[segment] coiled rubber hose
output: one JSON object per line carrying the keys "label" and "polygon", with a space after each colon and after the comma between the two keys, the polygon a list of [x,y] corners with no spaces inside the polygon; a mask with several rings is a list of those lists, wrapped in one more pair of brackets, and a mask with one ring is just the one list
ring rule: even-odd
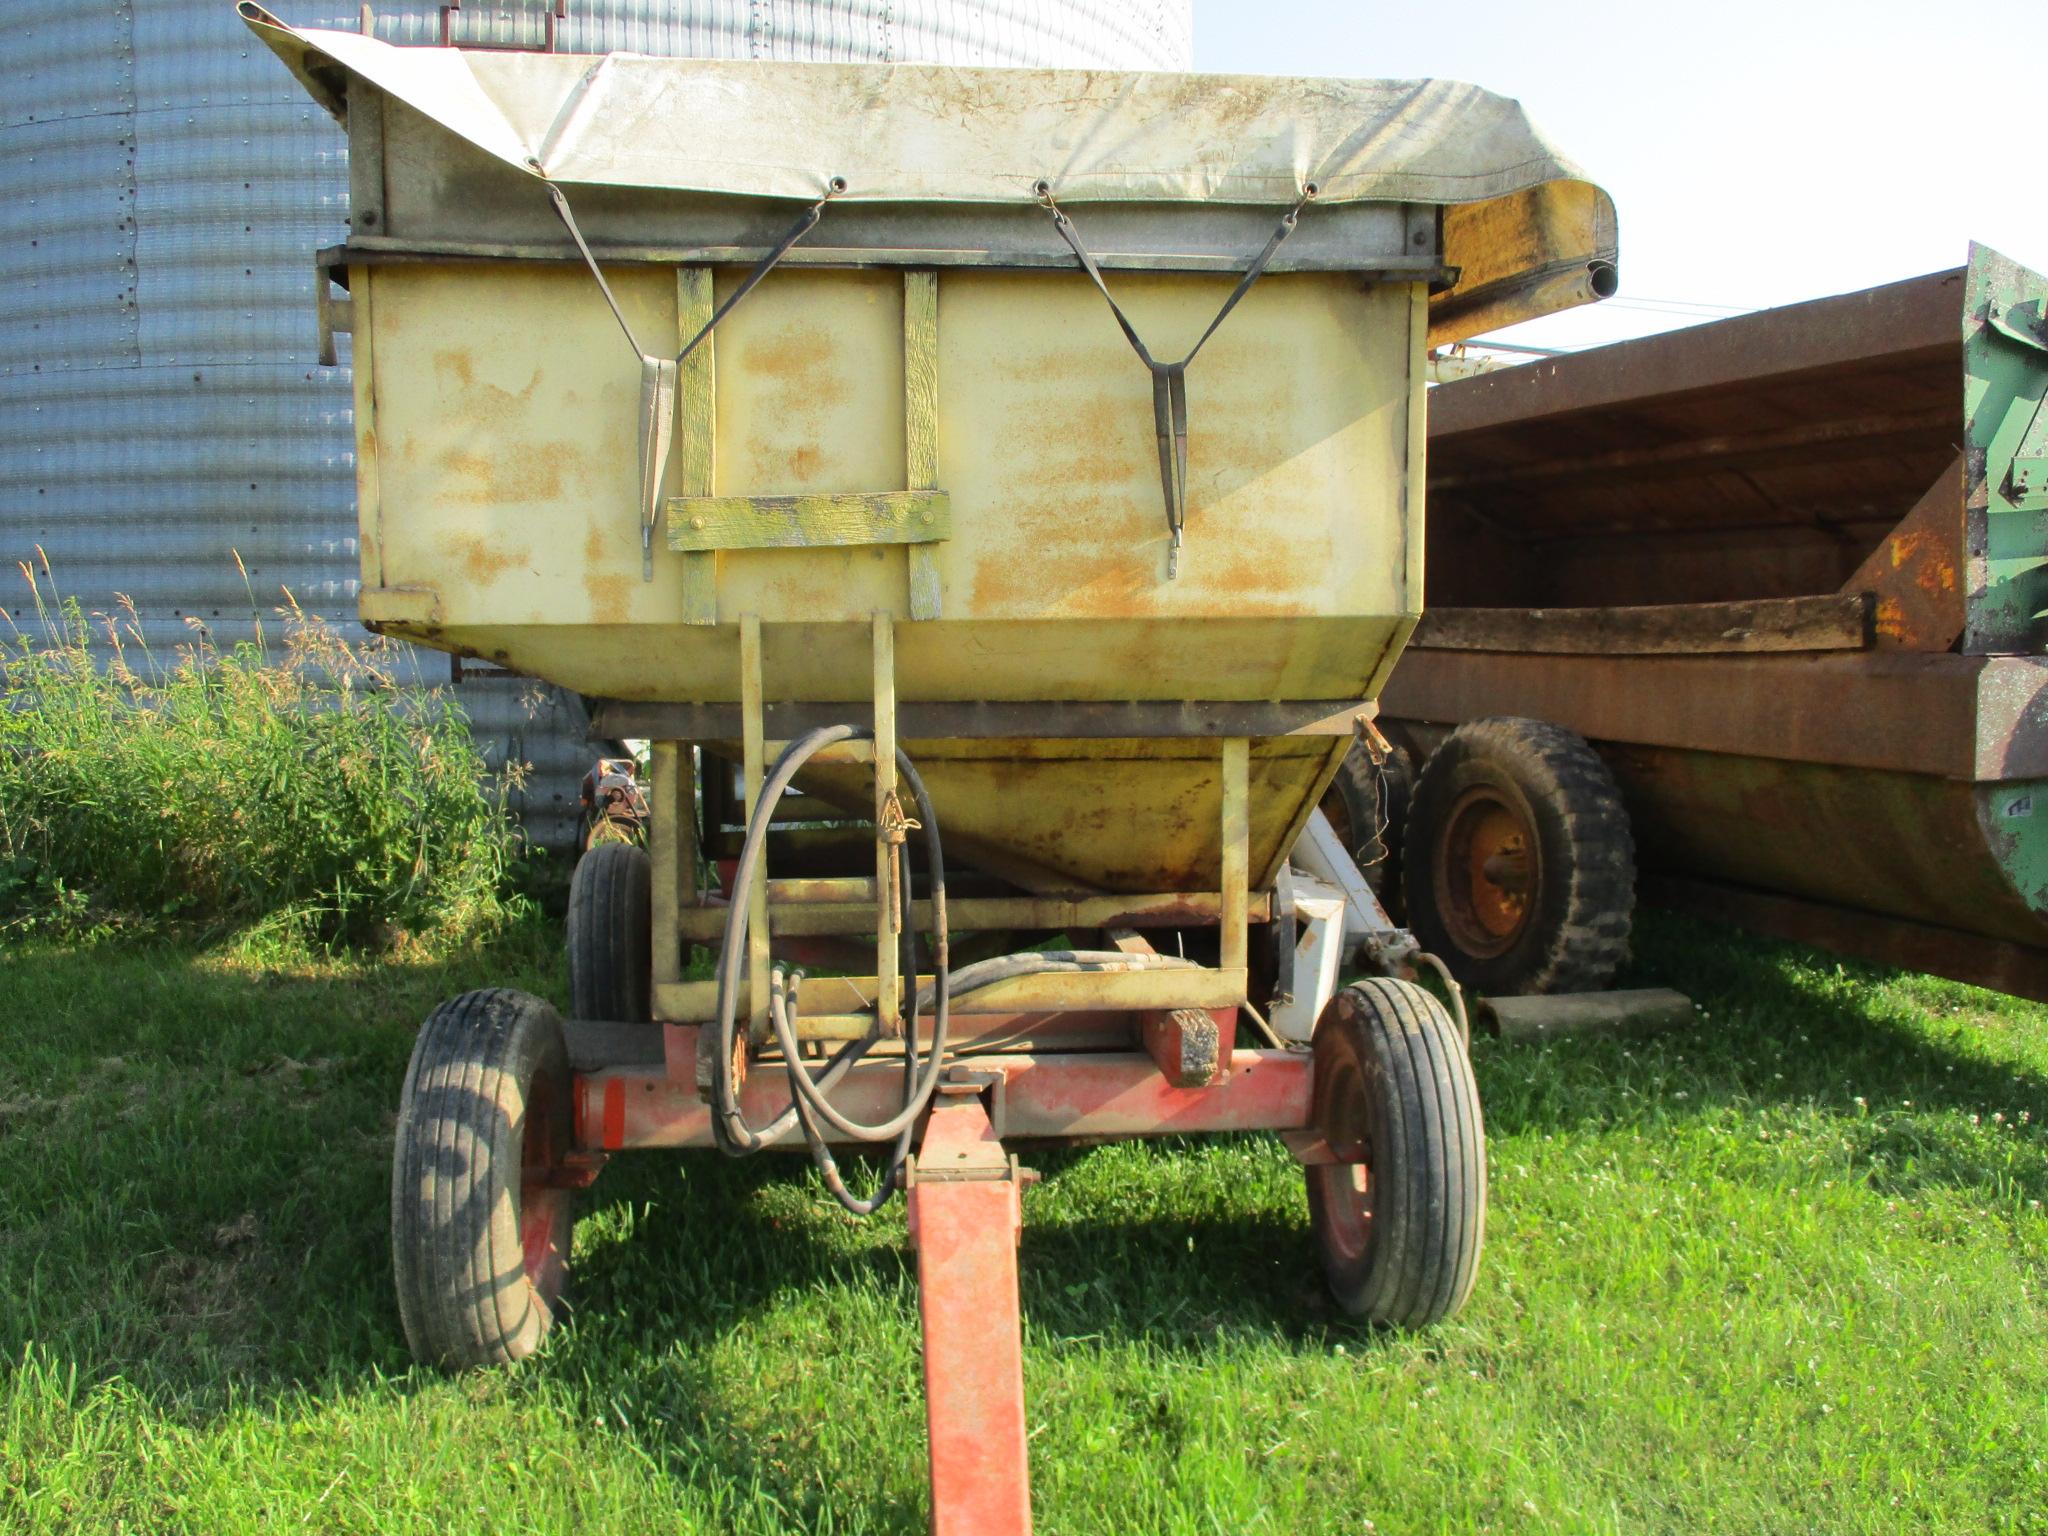
{"label": "coiled rubber hose", "polygon": [[[954,976],[950,970],[943,853],[937,822],[926,788],[907,754],[897,749],[898,774],[911,791],[924,834],[931,894],[933,985],[917,991],[904,1030],[903,1094],[898,1112],[877,1124],[857,1121],[830,1104],[829,1093],[881,1037],[879,1029],[838,1049],[816,1077],[804,1060],[795,1026],[796,1000],[803,973],[775,968],[770,975],[769,1014],[791,1086],[791,1102],[766,1125],[756,1129],[746,1123],[732,1069],[738,1037],[738,994],[748,937],[752,888],[760,873],[771,814],[796,774],[817,752],[842,742],[873,739],[873,732],[847,724],[817,729],[787,745],[761,787],[740,854],[720,950],[712,1077],[714,1141],[727,1155],[744,1156],[771,1146],[798,1125],[829,1189],[844,1209],[866,1216],[886,1205],[906,1158],[917,1121],[931,1101],[946,1065],[951,999],[1003,980],[1030,974],[1194,967],[1178,957],[1128,955],[1117,951],[1051,951],[1014,954],[977,962]],[[893,1143],[880,1183],[871,1195],[857,1197],[846,1186],[825,1137],[826,1126],[856,1141]],[[907,859],[899,843],[893,885],[900,894],[900,975],[916,976],[916,935]],[[929,1010],[934,1018],[929,1055],[920,1060],[916,1021]]]}

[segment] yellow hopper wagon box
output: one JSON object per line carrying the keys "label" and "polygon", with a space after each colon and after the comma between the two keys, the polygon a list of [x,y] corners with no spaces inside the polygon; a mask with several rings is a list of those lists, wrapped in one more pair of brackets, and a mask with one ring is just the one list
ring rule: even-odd
{"label": "yellow hopper wagon box", "polygon": [[[942,1529],[1027,1526],[1014,1248],[1022,1175],[1005,1141],[1280,1128],[1304,1161],[1322,1264],[1346,1306],[1416,1326],[1454,1311],[1471,1287],[1485,1208],[1478,1106],[1457,1025],[1429,993],[1392,975],[1335,993],[1289,859],[1421,613],[1424,364],[1429,346],[1611,293],[1616,243],[1612,205],[1505,100],[1457,83],[714,61],[391,47],[351,33],[294,30],[245,3],[248,24],[350,134],[349,238],[318,256],[321,327],[352,337],[365,623],[581,691],[603,737],[651,742],[647,843],[600,843],[578,866],[569,920],[575,1018],[505,990],[455,999],[422,1030],[400,1120],[393,1212],[401,1308],[415,1350],[456,1366],[519,1357],[541,1339],[565,1279],[575,1192],[615,1152],[648,1146],[809,1147],[836,1196],[862,1211],[906,1189],[924,1282],[935,1510]],[[832,1154],[852,1142],[887,1154],[872,1194],[854,1195]],[[471,1201],[449,1199],[446,1149],[460,1144]],[[1411,975],[1414,950],[1382,935],[1368,950]],[[691,979],[697,945],[717,950],[714,977]]]}

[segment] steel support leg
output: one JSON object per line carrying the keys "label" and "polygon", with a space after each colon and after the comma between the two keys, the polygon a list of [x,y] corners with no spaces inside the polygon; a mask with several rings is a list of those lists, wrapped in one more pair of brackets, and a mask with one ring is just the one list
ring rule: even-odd
{"label": "steel support leg", "polygon": [[940,1097],[911,1172],[908,1198],[911,1239],[918,1253],[934,1536],[1010,1536],[1031,1531],[1016,1253],[1021,1221],[1018,1177],[977,1097]]}

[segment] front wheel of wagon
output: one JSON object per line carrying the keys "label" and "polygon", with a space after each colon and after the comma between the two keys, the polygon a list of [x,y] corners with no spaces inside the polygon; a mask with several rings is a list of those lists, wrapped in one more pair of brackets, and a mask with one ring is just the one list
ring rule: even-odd
{"label": "front wheel of wagon", "polygon": [[419,1033],[401,1095],[394,1158],[392,1201],[393,1258],[400,1314],[408,1342],[417,1358],[453,1369],[512,1362],[531,1354],[553,1322],[566,1273],[574,1216],[568,1169],[572,1124],[571,1076],[560,1017],[544,1000],[511,989],[487,989],[462,995],[436,1008]]}
{"label": "front wheel of wagon", "polygon": [[1329,1159],[1306,1168],[1311,1227],[1332,1293],[1346,1310],[1376,1323],[1418,1329],[1458,1312],[1471,1292],[1483,1241],[1486,1193],[1483,1129],[1476,1085],[1456,1028],[1435,996],[1411,983],[1374,977],[1345,989],[1326,1006],[1313,1035],[1314,1123]]}

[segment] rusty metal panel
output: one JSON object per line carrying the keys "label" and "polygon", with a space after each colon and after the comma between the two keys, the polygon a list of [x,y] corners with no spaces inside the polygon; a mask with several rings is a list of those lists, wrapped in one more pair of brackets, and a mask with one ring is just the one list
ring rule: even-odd
{"label": "rusty metal panel", "polygon": [[1987,789],[1939,777],[1610,744],[1601,750],[1625,796],[1643,865],[1650,870],[1768,891],[2027,945],[2048,944],[2048,868],[2044,868],[2043,844],[2048,842],[2048,799],[2038,778]]}
{"label": "rusty metal panel", "polygon": [[2048,948],[1985,937],[1978,933],[1871,914],[1864,910],[1705,881],[1656,876],[1645,878],[1642,897],[1655,904],[1818,947],[1883,966],[1922,971],[2039,1001],[2048,1001]]}
{"label": "rusty metal panel", "polygon": [[1938,652],[1952,649],[1965,624],[1964,492],[1966,467],[1960,453],[1843,583],[1844,594],[1869,594],[1873,599],[1875,643],[1888,648]]}
{"label": "rusty metal panel", "polygon": [[1432,392],[1431,438],[1444,441],[1489,429],[1609,409],[1632,411],[1659,397],[1695,396],[1705,401],[1769,384],[1824,382],[1833,375],[1878,363],[1908,369],[1923,360],[1941,362],[1958,346],[1956,319],[1962,305],[1964,269],[1958,268],[1844,295],[1805,302],[1512,368],[1491,371]]}
{"label": "rusty metal panel", "polygon": [[[1651,657],[1554,656],[1418,650],[1404,655],[1382,699],[1388,719],[1453,723],[1495,715],[1519,715],[1554,721],[1598,742],[1628,743],[1965,778],[1976,777],[1979,695],[1986,659],[1887,652],[1747,656]],[[2048,745],[2032,734],[2015,749],[2014,767],[2023,772],[2048,771]],[[2041,765],[2023,768],[2020,751]]]}
{"label": "rusty metal panel", "polygon": [[1587,735],[1610,761],[1629,801],[1646,867],[1744,897],[1745,918],[1859,953],[1840,914],[1860,912],[1899,931],[1902,957],[1977,979],[2032,975],[2048,937],[2048,800],[2048,667],[2038,615],[2048,593],[2048,281],[1979,246],[1964,269],[1479,377],[1438,389],[1431,400],[1431,542],[1438,547],[1428,602],[1519,609],[1576,597],[1671,620],[1679,603],[1872,601],[1874,650],[1830,655],[1556,656],[1571,643],[1535,625],[1495,652],[1411,651],[1383,696],[1390,729],[1411,737],[1489,713],[1546,718]]}
{"label": "rusty metal panel", "polygon": [[1963,301],[1967,268],[1476,376],[1434,389],[1430,401],[1432,606],[1590,606],[1794,598],[1837,590],[1952,462],[1964,429]]}

